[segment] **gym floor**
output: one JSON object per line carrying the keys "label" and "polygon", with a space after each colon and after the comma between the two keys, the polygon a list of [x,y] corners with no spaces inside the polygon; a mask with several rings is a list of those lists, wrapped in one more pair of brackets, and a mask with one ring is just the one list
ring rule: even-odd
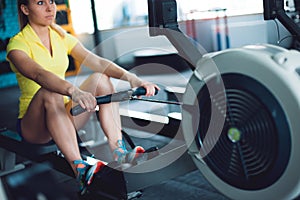
{"label": "gym floor", "polygon": [[[138,199],[145,200],[161,199],[165,200],[172,199],[172,200],[179,199],[194,200],[198,199],[209,200],[223,200],[228,199],[214,189],[205,179],[198,170],[196,170],[191,172],[160,183],[156,185],[151,186],[144,189],[142,195],[143,196]],[[17,87],[12,87],[8,88],[0,89],[0,92],[2,99],[0,102],[0,127],[7,127],[8,129],[15,130],[15,123],[17,116],[19,91]],[[163,86],[178,86],[181,84],[185,84],[190,74],[189,70],[180,74],[178,79],[178,74],[163,73],[155,75],[147,75],[142,78],[144,78],[155,82],[159,81],[159,84]],[[54,171],[54,172],[59,178],[59,184],[64,185],[64,187],[74,191],[78,187],[73,179],[68,177],[58,172]],[[142,103],[138,109],[145,109],[145,107]],[[118,88],[121,90],[123,86],[118,85]],[[183,81],[177,81],[181,79]],[[140,145],[143,145],[142,141]]]}

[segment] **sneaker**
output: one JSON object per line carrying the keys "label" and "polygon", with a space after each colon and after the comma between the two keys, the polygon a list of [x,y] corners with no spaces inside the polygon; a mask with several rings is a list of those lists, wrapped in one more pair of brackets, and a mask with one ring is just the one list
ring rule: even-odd
{"label": "sneaker", "polygon": [[127,159],[126,159],[129,163],[133,163],[135,159],[139,158],[139,157],[145,153],[145,149],[144,148],[140,146],[136,146],[136,147],[127,153]]}
{"label": "sneaker", "polygon": [[126,161],[126,155],[128,152],[127,148],[126,150],[125,142],[122,140],[118,140],[117,143],[118,147],[113,151],[113,155],[114,155],[116,161],[120,164],[125,163]]}
{"label": "sneaker", "polygon": [[103,162],[99,161],[97,162],[93,165],[88,164],[86,161],[82,160],[75,160],[74,163],[75,164],[78,166],[76,167],[78,172],[77,181],[79,182],[80,186],[79,191],[80,195],[82,195],[86,192],[87,186],[91,184],[93,179],[94,175],[95,174],[106,165]]}
{"label": "sneaker", "polygon": [[118,140],[118,147],[114,150],[113,154],[115,155],[116,159],[116,160],[119,164],[128,163],[133,163],[135,159],[139,157],[139,156],[145,152],[144,148],[140,146],[137,146],[133,149],[129,151],[126,149],[125,142],[122,140]]}

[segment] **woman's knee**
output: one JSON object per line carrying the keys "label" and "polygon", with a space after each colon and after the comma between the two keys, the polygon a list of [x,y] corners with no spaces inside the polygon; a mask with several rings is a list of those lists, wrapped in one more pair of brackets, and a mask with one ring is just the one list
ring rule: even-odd
{"label": "woman's knee", "polygon": [[96,72],[89,76],[89,78],[82,84],[81,88],[84,90],[92,92],[95,95],[103,95],[110,94],[114,92],[114,88],[109,76],[107,76],[107,75]]}
{"label": "woman's knee", "polygon": [[96,73],[91,74],[89,78],[90,79],[91,79],[94,84],[94,85],[106,83],[111,83],[110,78],[110,77],[104,74],[98,72],[94,72]]}
{"label": "woman's knee", "polygon": [[102,75],[100,80],[97,85],[97,93],[100,93],[97,95],[104,95],[114,93],[115,91],[112,83],[110,77],[109,77],[106,75]]}
{"label": "woman's knee", "polygon": [[45,89],[41,88],[39,92],[38,91],[38,95],[41,95],[45,108],[50,107],[55,107],[64,106],[63,96],[61,94],[55,93]]}

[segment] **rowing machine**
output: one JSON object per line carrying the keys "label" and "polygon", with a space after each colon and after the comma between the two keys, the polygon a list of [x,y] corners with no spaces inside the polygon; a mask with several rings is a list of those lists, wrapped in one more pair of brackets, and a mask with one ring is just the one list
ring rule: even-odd
{"label": "rowing machine", "polygon": [[[293,50],[289,50],[273,45],[253,45],[197,56],[198,49],[191,49],[192,44],[180,37],[176,17],[176,0],[148,0],[149,6],[149,16],[150,36],[165,35],[184,58],[192,64],[193,74],[188,83],[183,97],[182,118],[182,127],[186,142],[189,147],[189,152],[200,171],[216,189],[231,199],[293,199],[298,198],[300,181],[298,170],[300,162],[298,145],[300,128],[298,120],[300,99],[299,92],[300,68],[299,64],[300,52]],[[299,26],[294,23],[286,14],[284,10],[284,4],[282,0],[264,0],[264,20],[277,19],[290,31],[293,36],[299,38],[300,32]],[[178,45],[181,41],[185,45]]]}

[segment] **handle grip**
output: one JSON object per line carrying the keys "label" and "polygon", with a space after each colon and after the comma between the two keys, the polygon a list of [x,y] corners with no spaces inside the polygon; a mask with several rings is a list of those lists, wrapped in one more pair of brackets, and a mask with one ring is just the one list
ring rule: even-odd
{"label": "handle grip", "polygon": [[[143,87],[138,87],[140,88],[135,89],[132,94],[132,96],[141,96],[146,94],[146,89]],[[158,91],[155,87],[155,95],[157,95]]]}
{"label": "handle grip", "polygon": [[79,105],[74,106],[76,107],[71,108],[70,112],[72,116],[76,116],[86,111],[86,110]]}
{"label": "handle grip", "polygon": [[[110,103],[111,101],[112,94],[108,94],[110,95],[100,96],[95,97],[97,102],[97,105],[101,104]],[[74,106],[76,107],[71,108],[70,112],[72,116],[76,116],[86,111],[86,110],[79,105]]]}
{"label": "handle grip", "polygon": [[[122,101],[129,100],[134,96],[141,96],[146,94],[146,89],[142,87],[140,87],[134,90],[132,90],[124,91],[116,93],[103,96],[99,96],[95,97],[97,102],[97,105],[102,104],[104,104],[112,102],[118,102]],[[72,116],[76,116],[86,111],[86,110],[81,107],[80,105],[76,105],[75,107],[71,108],[70,112]],[[156,88],[155,95],[158,93],[158,90]]]}

